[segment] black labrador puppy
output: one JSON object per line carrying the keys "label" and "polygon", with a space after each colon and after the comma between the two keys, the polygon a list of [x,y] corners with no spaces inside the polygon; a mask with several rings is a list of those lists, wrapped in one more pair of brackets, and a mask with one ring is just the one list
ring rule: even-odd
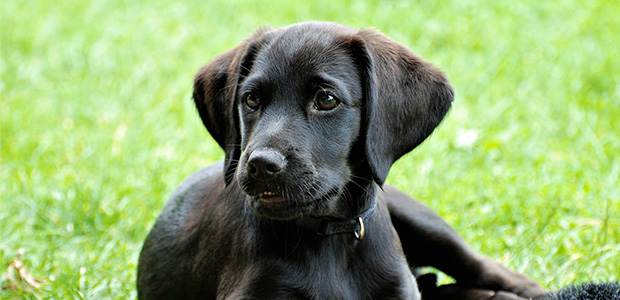
{"label": "black labrador puppy", "polygon": [[444,74],[406,48],[374,30],[358,30],[331,23],[309,22],[278,29],[259,29],[240,45],[217,57],[201,69],[195,79],[193,97],[203,123],[225,152],[225,160],[193,174],[174,192],[145,242],[139,261],[137,284],[139,299],[420,299],[420,291],[410,267],[433,266],[454,277],[458,284],[437,288],[432,283],[422,291],[426,299],[517,299],[541,294],[545,291],[535,282],[475,252],[433,211],[384,182],[392,163],[423,141],[440,122],[451,106],[453,91]]}

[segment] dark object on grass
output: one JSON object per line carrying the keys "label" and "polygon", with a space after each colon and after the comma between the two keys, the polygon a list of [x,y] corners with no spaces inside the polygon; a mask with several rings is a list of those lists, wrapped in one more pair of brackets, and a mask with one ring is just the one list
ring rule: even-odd
{"label": "dark object on grass", "polygon": [[524,298],[513,295],[507,295],[500,291],[497,292],[472,288],[467,291],[468,296],[463,297],[463,292],[468,288],[454,284],[450,284],[437,286],[437,276],[433,273],[427,273],[416,278],[424,300],[469,299],[473,299],[469,296],[477,294],[479,299],[484,299],[493,300],[498,299],[529,300],[620,300],[620,286],[619,282],[591,283],[577,284],[569,286],[557,291],[531,298]]}
{"label": "dark object on grass", "polygon": [[139,299],[420,299],[419,292],[409,267],[431,265],[454,277],[464,289],[450,292],[464,299],[484,299],[467,292],[472,288],[504,291],[504,295],[536,296],[545,292],[537,283],[474,251],[434,212],[397,189],[383,184],[392,164],[423,141],[443,119],[453,101],[453,92],[444,74],[406,48],[374,30],[357,30],[333,23],[309,22],[278,29],[260,29],[238,46],[217,57],[200,70],[195,79],[193,96],[204,125],[225,152],[225,160],[193,174],[174,192],[145,242],[139,261],[137,284]]}
{"label": "dark object on grass", "polygon": [[536,298],[536,300],[620,300],[620,282],[608,282],[606,283],[589,283],[574,285],[570,286],[558,291],[542,297]]}

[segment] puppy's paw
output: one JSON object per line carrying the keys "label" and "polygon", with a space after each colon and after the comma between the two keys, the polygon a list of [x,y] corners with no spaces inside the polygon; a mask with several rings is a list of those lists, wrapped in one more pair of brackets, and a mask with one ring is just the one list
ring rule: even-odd
{"label": "puppy's paw", "polygon": [[524,275],[514,272],[503,265],[489,259],[485,259],[483,271],[471,282],[464,282],[456,281],[460,284],[484,289],[508,292],[526,298],[530,298],[546,294],[548,293],[540,284]]}

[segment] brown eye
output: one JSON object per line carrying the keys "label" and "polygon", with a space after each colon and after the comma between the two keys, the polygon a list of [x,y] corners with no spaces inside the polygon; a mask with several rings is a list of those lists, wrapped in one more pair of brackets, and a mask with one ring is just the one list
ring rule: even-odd
{"label": "brown eye", "polygon": [[316,95],[315,100],[315,105],[318,110],[329,110],[333,109],[339,105],[340,103],[339,99],[328,93],[324,92],[320,92]]}
{"label": "brown eye", "polygon": [[260,105],[260,102],[259,98],[255,95],[251,93],[247,93],[244,97],[245,104],[251,109],[254,110],[258,109]]}

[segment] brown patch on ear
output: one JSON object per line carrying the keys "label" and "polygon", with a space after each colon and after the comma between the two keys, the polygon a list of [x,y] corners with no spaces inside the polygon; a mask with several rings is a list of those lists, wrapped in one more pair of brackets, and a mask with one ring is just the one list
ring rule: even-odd
{"label": "brown patch on ear", "polygon": [[226,184],[229,184],[232,180],[241,151],[241,137],[239,129],[239,118],[236,107],[236,93],[239,80],[246,75],[263,40],[270,28],[263,28],[256,31],[247,39],[236,47],[216,57],[200,69],[196,75],[194,81],[193,99],[203,123],[209,132],[225,152],[224,174]]}
{"label": "brown patch on ear", "polygon": [[368,82],[365,101],[367,130],[366,135],[366,156],[375,181],[380,185],[384,183],[391,165],[399,158],[416,147],[430,135],[443,118],[449,109],[454,98],[454,94],[452,89],[443,73],[426,61],[408,49],[375,30],[367,29],[359,32],[359,36],[365,41],[365,47],[368,57],[368,65],[366,77]]}

